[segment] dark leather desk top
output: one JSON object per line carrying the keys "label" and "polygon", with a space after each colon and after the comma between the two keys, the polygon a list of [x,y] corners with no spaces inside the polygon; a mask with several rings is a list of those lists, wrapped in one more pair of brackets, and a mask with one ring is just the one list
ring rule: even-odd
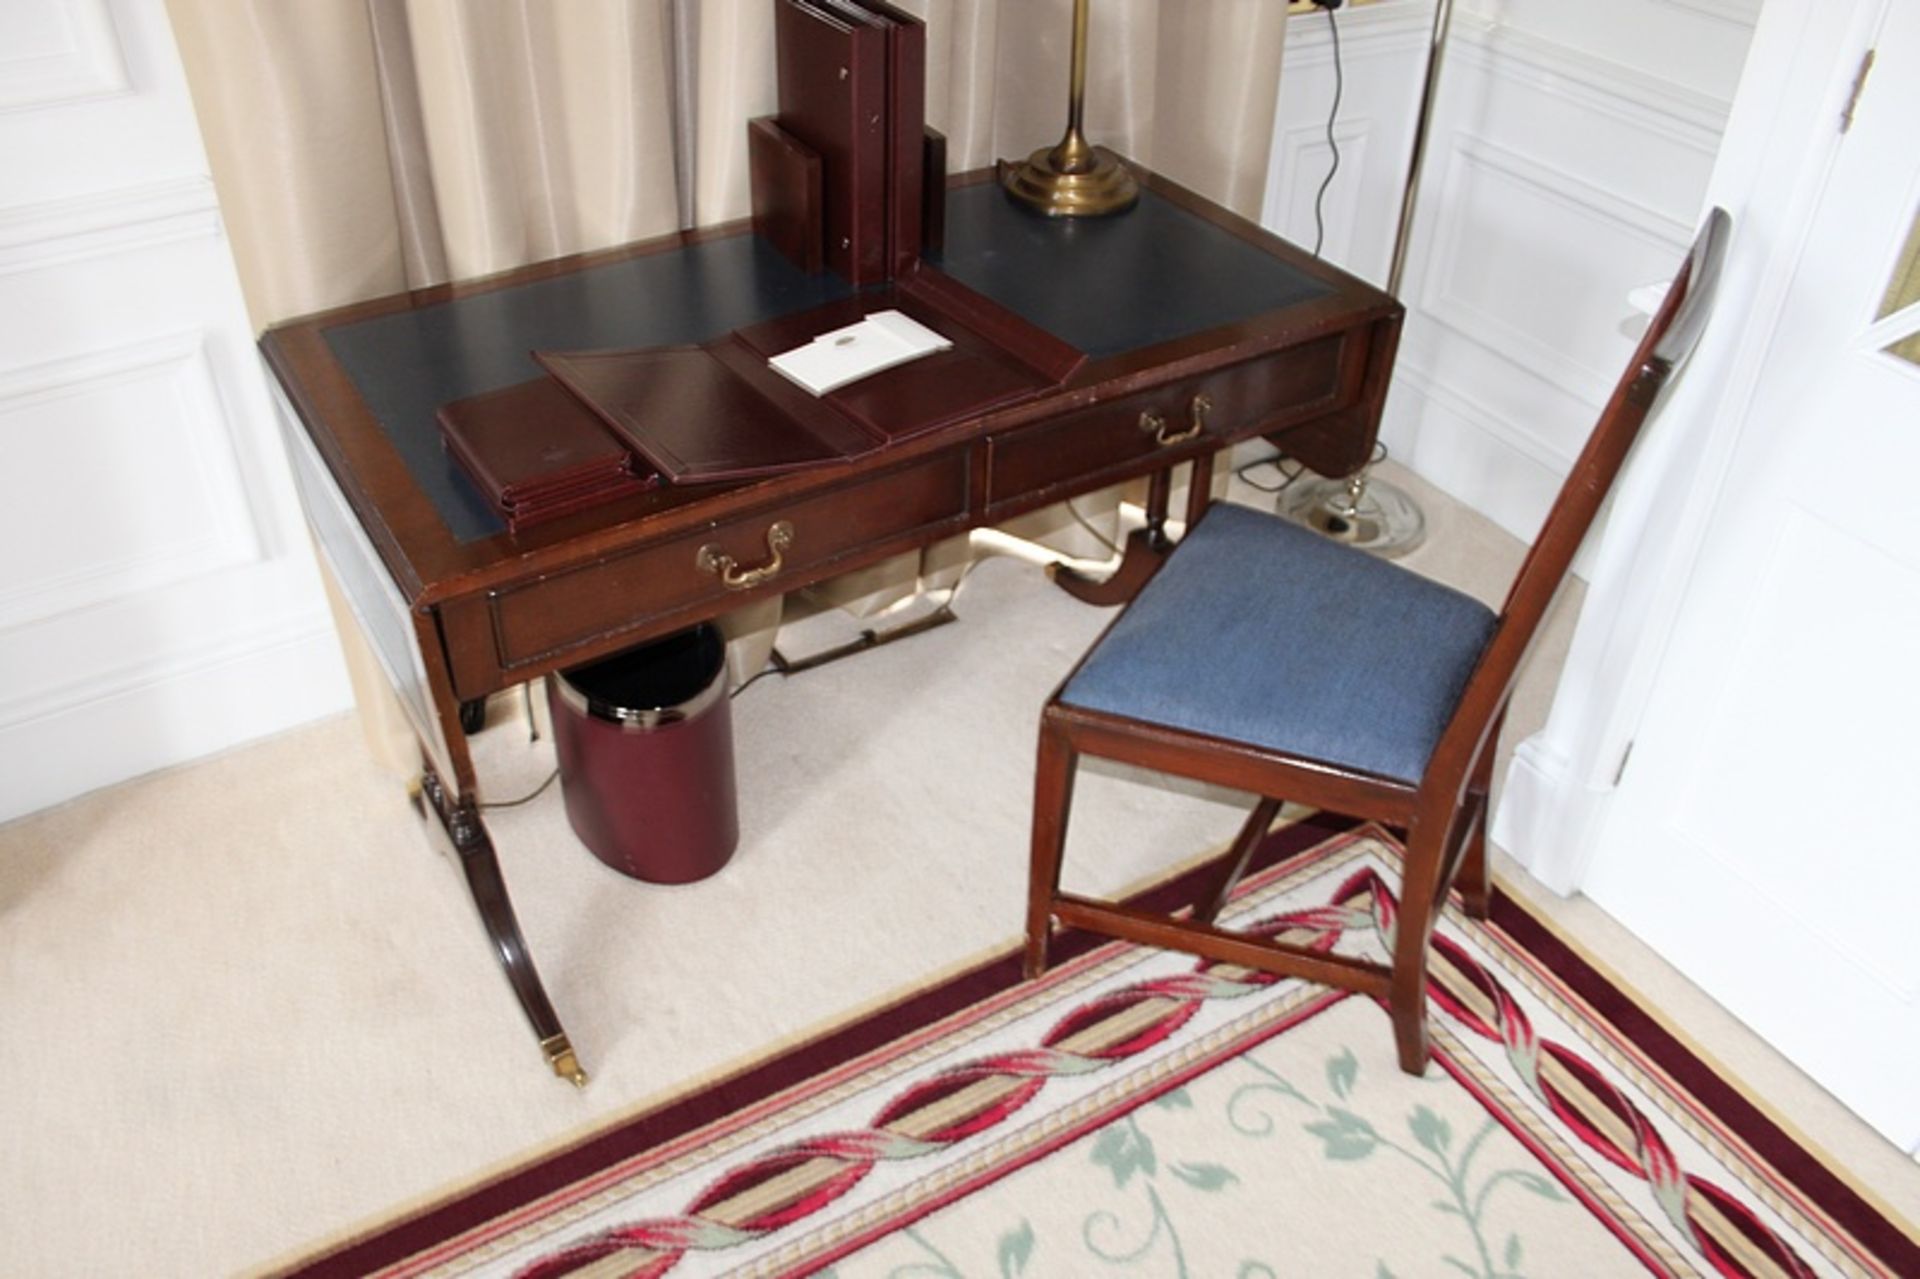
{"label": "dark leather desk top", "polygon": [[[434,416],[443,403],[539,376],[531,350],[572,350],[701,342],[741,327],[848,296],[849,289],[836,275],[805,276],[756,236],[734,235],[326,327],[324,340],[457,543],[468,543],[500,533],[505,526],[442,448]],[[1098,360],[1147,348],[1325,295],[1331,287],[1249,241],[1147,189],[1135,210],[1116,219],[1046,220],[1012,205],[992,182],[954,188],[948,199],[946,248],[931,263]]]}
{"label": "dark leather desk top", "polygon": [[505,525],[441,447],[434,415],[443,403],[544,375],[530,354],[535,349],[560,351],[700,342],[745,325],[845,296],[850,290],[831,273],[809,278],[757,237],[743,234],[705,241],[672,251],[639,256],[527,284],[474,294],[328,329],[325,339],[423,490],[430,496],[456,539],[465,543],[500,532]]}
{"label": "dark leather desk top", "polygon": [[1095,359],[1121,355],[1322,296],[1332,289],[1254,244],[1146,189],[1135,209],[1114,218],[1050,219],[1021,210],[992,183],[953,191],[948,201],[945,249],[928,260],[956,278]]}

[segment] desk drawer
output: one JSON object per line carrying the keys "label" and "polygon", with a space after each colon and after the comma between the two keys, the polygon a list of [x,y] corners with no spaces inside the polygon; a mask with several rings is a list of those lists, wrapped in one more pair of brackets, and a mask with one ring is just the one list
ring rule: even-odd
{"label": "desk drawer", "polygon": [[[1159,453],[1181,456],[1283,426],[1339,406],[1345,385],[1346,335],[1333,335],[1302,346],[1123,397],[990,439],[987,499],[990,515],[1011,502],[1029,506],[1056,489],[1085,490],[1112,471],[1115,479],[1142,471],[1141,461]],[[1204,431],[1190,436],[1196,398],[1205,396]]]}
{"label": "desk drawer", "polygon": [[897,550],[899,543],[938,526],[964,520],[968,508],[969,468],[967,451],[954,450],[859,483],[726,519],[708,528],[492,592],[487,603],[499,671],[553,661],[632,631],[663,615],[704,606],[708,616],[748,600],[820,579],[867,548]]}

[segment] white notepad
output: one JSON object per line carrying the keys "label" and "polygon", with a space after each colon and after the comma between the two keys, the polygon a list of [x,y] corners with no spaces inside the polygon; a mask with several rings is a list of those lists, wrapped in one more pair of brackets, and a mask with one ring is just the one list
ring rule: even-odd
{"label": "white notepad", "polygon": [[821,334],[808,343],[770,358],[769,366],[817,396],[883,370],[952,347],[951,341],[895,309],[873,312],[855,324]]}

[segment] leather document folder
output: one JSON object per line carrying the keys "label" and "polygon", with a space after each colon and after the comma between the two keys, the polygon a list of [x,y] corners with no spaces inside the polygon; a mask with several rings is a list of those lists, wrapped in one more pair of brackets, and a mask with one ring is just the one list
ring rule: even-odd
{"label": "leather document folder", "polygon": [[826,0],[844,10],[864,11],[887,37],[885,175],[889,276],[905,273],[919,258],[925,241],[923,232],[927,141],[925,119],[926,73],[926,30],[922,20],[885,0]]}
{"label": "leather document folder", "polygon": [[829,0],[776,0],[775,21],[779,125],[820,157],[822,168],[822,217],[826,265],[856,287],[884,280],[888,274],[887,213],[887,32],[855,7],[851,13]]}
{"label": "leather document folder", "polygon": [[840,462],[875,450],[882,439],[768,368],[764,359],[730,335],[704,345],[563,353],[535,352],[536,360],[672,483],[731,480]]}
{"label": "leather document folder", "polygon": [[924,268],[900,279],[892,286],[737,331],[734,338],[765,359],[807,342],[814,334],[844,327],[876,311],[896,309],[948,339],[952,346],[836,388],[819,399],[890,445],[1025,400],[1059,385],[1085,361],[1081,353],[935,271]]}
{"label": "leather document folder", "polygon": [[[579,352],[534,352],[535,359],[670,483],[718,482],[832,464],[1037,396],[1059,385],[1085,362],[1083,354],[941,273],[922,266],[895,284],[730,333],[704,345]],[[768,366],[770,358],[881,310],[897,309],[951,341],[951,348],[888,368],[817,397]]]}

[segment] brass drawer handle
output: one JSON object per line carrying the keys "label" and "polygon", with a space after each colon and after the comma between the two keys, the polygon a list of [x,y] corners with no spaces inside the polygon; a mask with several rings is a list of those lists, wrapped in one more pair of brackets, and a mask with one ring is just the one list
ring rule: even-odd
{"label": "brass drawer handle", "polygon": [[696,563],[699,570],[717,575],[725,587],[731,590],[747,590],[766,582],[780,572],[783,566],[783,552],[792,545],[795,530],[790,522],[781,519],[769,526],[765,538],[770,557],[763,565],[742,570],[735,559],[711,543],[701,546],[697,553]]}
{"label": "brass drawer handle", "polygon": [[1165,418],[1158,411],[1148,410],[1142,412],[1139,425],[1142,431],[1154,433],[1157,445],[1172,446],[1192,439],[1204,432],[1206,417],[1212,407],[1211,397],[1204,393],[1194,395],[1190,405],[1190,425],[1184,430],[1169,434]]}

